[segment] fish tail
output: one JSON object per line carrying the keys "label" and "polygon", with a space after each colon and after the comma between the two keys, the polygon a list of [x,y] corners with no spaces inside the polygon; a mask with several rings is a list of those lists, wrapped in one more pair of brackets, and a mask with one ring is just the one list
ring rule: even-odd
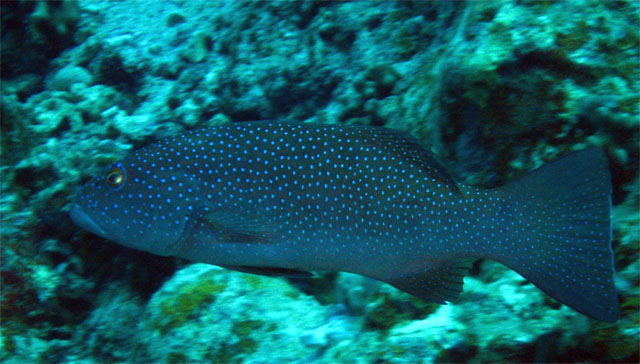
{"label": "fish tail", "polygon": [[602,321],[613,322],[619,318],[619,306],[616,288],[613,281],[614,269],[611,222],[611,182],[606,156],[600,148],[593,147],[570,154],[535,170],[518,180],[499,188],[497,192],[506,196],[514,221],[515,233],[500,246],[518,250],[505,249],[497,260],[513,269],[553,298],[588,316]]}

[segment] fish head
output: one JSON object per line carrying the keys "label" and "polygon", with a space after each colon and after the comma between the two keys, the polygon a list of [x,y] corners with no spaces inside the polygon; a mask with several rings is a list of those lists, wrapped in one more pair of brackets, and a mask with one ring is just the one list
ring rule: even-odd
{"label": "fish head", "polygon": [[79,192],[73,202],[70,212],[71,219],[82,228],[105,238],[126,246],[160,255],[173,255],[178,241],[183,233],[190,217],[193,213],[195,197],[193,180],[181,171],[170,171],[160,168],[145,159],[136,156],[112,164],[99,176],[88,182]]}

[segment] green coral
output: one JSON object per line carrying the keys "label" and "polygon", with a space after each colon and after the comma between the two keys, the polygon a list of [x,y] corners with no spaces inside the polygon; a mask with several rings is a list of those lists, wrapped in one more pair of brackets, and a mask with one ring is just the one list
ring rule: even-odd
{"label": "green coral", "polygon": [[242,320],[244,321],[234,322],[232,328],[232,332],[238,336],[242,338],[246,337],[253,331],[263,326],[265,321],[259,320]]}
{"label": "green coral", "polygon": [[625,331],[631,332],[637,329],[637,323],[634,324],[628,321],[614,325],[602,323],[596,323],[592,328],[591,334],[593,341],[594,349],[600,352],[607,353],[609,357],[621,362],[632,362],[634,355],[637,355],[637,336],[633,335],[624,335]]}
{"label": "green coral", "polygon": [[365,315],[365,326],[370,329],[381,330],[385,331],[390,329],[402,321],[420,319],[425,317],[436,311],[439,305],[432,303],[428,303],[418,298],[406,296],[407,302],[403,302],[393,299],[386,295],[384,295],[373,304],[368,306]]}
{"label": "green coral", "polygon": [[257,349],[258,345],[256,341],[252,339],[248,338],[244,338],[237,342],[235,346],[239,353],[244,354],[250,354],[254,353]]}
{"label": "green coral", "polygon": [[220,347],[216,351],[210,352],[205,355],[206,359],[214,363],[239,363],[243,361],[236,357],[237,353],[235,349],[235,345],[229,345],[223,342]]}
{"label": "green coral", "polygon": [[160,304],[160,314],[154,322],[154,327],[158,329],[164,334],[169,330],[180,326],[186,322],[199,308],[206,304],[214,303],[216,299],[216,295],[225,290],[227,284],[214,282],[211,276],[199,281],[183,285],[177,293],[176,296],[164,301]]}
{"label": "green coral", "polygon": [[183,354],[178,352],[171,352],[168,356],[167,362],[174,364],[184,364],[189,363],[189,361],[187,357]]}
{"label": "green coral", "polygon": [[566,32],[562,32],[557,34],[555,39],[555,43],[561,48],[565,48],[572,51],[582,48],[591,38],[591,33],[588,25],[585,20],[581,20],[576,23],[574,27]]}
{"label": "green coral", "polygon": [[254,289],[262,289],[266,286],[264,282],[259,276],[247,274],[242,276],[242,277],[246,283],[247,282],[250,287]]}
{"label": "green coral", "polygon": [[240,357],[241,355],[252,354],[257,350],[258,345],[255,340],[248,338],[244,338],[233,344],[222,343],[218,349],[205,355],[207,360],[216,363],[240,363],[243,361]]}

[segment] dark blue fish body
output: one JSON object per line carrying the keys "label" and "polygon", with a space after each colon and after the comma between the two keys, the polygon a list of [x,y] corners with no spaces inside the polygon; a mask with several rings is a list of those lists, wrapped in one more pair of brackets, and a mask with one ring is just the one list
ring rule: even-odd
{"label": "dark blue fish body", "polygon": [[375,278],[429,301],[444,303],[458,297],[471,258],[490,258],[511,267],[553,297],[588,316],[610,322],[618,318],[617,294],[613,285],[610,215],[610,179],[603,152],[595,148],[577,152],[536,170],[517,181],[489,191],[456,184],[430,154],[416,141],[388,129],[354,126],[254,122],[233,124],[183,133],[148,146],[109,167],[105,175],[88,184],[76,199],[70,215],[80,226],[124,245],[162,255],[172,255],[242,271],[268,275],[303,274],[312,270],[347,271]]}

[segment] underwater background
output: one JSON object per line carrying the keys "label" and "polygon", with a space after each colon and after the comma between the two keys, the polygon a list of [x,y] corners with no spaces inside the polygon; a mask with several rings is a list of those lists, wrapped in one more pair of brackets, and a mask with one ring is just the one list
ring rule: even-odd
{"label": "underwater background", "polygon": [[[421,363],[444,362],[639,362],[640,329],[639,94],[640,5],[638,1],[338,1],[66,0],[62,1],[1,1],[1,74],[0,245],[0,361],[7,363],[157,363]],[[129,249],[79,229],[68,217],[69,205],[78,188],[112,162],[149,143],[189,129],[251,120],[361,124],[400,129],[419,139],[435,153],[458,182],[488,188],[498,186],[571,151],[599,145],[607,153],[613,181],[613,247],[622,318],[614,324],[592,320],[554,301],[512,270],[486,259],[475,263],[458,301],[452,305],[429,304],[377,281],[346,273],[321,273],[314,279],[267,278]]]}

